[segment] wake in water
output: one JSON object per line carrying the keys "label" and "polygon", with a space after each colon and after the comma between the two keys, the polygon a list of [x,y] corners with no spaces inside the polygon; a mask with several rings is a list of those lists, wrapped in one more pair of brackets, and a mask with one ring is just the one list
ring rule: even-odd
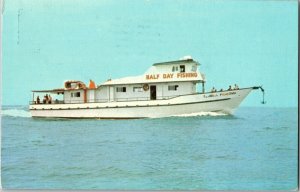
{"label": "wake in water", "polygon": [[[31,115],[29,111],[24,109],[19,109],[13,108],[15,109],[1,109],[1,116],[19,117],[23,117],[26,118],[31,117]],[[224,116],[228,115],[228,114],[220,112],[196,112],[198,113],[183,114],[177,115],[173,115],[169,117],[189,117],[206,116],[216,117],[219,116]]]}
{"label": "wake in water", "polygon": [[1,116],[19,117],[23,117],[28,118],[26,117],[31,117],[31,116],[30,112],[23,109],[1,109]]}
{"label": "wake in water", "polygon": [[212,117],[219,116],[223,116],[228,115],[228,114],[220,112],[199,112],[195,113],[185,114],[175,115],[171,116],[174,117],[188,117],[203,116],[214,116]]}
{"label": "wake in water", "polygon": [[173,115],[165,117],[150,117],[150,119],[158,119],[162,118],[177,117],[202,117],[200,116],[207,117],[215,117],[226,116],[230,116],[230,114],[219,112],[197,112],[197,113],[181,114],[177,115]]}

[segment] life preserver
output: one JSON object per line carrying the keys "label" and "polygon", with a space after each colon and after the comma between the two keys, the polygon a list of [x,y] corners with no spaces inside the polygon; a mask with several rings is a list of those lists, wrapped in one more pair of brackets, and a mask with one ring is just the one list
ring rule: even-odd
{"label": "life preserver", "polygon": [[144,84],[143,86],[143,90],[146,91],[150,90],[149,89],[149,85],[148,84]]}

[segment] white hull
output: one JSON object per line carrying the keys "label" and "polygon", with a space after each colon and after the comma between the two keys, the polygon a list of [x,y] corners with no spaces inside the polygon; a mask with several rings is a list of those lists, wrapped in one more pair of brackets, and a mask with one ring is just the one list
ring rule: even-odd
{"label": "white hull", "polygon": [[244,89],[212,93],[198,94],[194,94],[175,97],[171,99],[159,100],[112,102],[96,103],[66,104],[36,104],[30,105],[30,110],[32,117],[44,117],[67,118],[88,118],[111,119],[143,118],[164,117],[176,115],[187,114],[202,112],[222,112],[231,114],[240,104],[253,88],[246,88]]}

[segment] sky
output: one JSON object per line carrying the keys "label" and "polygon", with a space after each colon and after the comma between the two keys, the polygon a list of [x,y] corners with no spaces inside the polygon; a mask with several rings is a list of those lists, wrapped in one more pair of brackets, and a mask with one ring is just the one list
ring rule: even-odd
{"label": "sky", "polygon": [[[248,87],[262,85],[266,91],[266,107],[298,107],[298,1],[283,1],[191,0],[97,0],[5,0],[2,12],[2,84],[1,99],[2,105],[27,105],[32,98],[31,90],[49,89],[62,87],[65,80],[80,80],[88,84],[89,79],[93,79],[96,84],[100,84],[110,78],[117,78],[142,74],[154,63],[175,60],[190,54],[194,59],[200,62],[200,71],[206,75],[206,89],[210,90],[213,85],[218,89],[225,88],[236,83],[241,87]],[[243,101],[242,106],[261,106],[262,94],[258,91],[254,91]]]}

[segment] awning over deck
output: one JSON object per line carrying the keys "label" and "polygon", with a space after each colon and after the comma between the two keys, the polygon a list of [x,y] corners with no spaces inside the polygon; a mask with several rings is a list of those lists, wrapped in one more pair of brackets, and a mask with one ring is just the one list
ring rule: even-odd
{"label": "awning over deck", "polygon": [[65,89],[53,89],[51,90],[32,90],[33,93],[64,93]]}

